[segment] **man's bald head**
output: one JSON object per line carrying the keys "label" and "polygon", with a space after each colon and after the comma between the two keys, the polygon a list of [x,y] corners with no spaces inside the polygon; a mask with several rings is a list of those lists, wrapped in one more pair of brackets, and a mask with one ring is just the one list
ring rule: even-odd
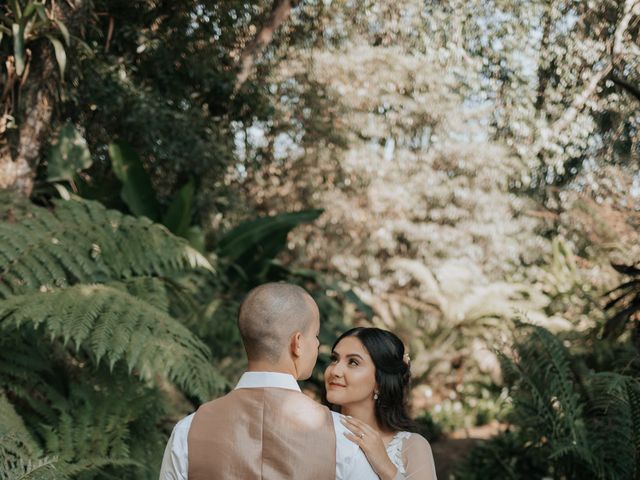
{"label": "man's bald head", "polygon": [[296,285],[284,283],[267,283],[251,290],[241,305],[238,320],[238,325],[249,360],[262,360],[277,362],[286,350],[288,345],[288,341],[295,332],[307,332],[318,315],[318,309],[312,297],[302,288]]}

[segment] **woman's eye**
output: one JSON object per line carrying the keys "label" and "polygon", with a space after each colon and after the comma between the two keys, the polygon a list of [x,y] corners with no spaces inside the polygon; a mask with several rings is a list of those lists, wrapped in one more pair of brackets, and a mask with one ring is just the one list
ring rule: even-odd
{"label": "woman's eye", "polygon": [[336,363],[338,360],[338,358],[337,357],[332,355],[330,358],[330,362],[332,363]]}
{"label": "woman's eye", "polygon": [[357,366],[359,365],[357,361],[352,359],[349,361],[349,365]]}

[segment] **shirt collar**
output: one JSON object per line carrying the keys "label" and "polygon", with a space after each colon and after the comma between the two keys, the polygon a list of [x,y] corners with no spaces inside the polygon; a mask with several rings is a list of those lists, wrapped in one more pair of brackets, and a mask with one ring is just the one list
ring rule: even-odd
{"label": "shirt collar", "polygon": [[289,374],[274,372],[250,372],[244,372],[235,388],[237,389],[246,388],[279,388],[293,390],[300,392],[300,388],[293,376]]}

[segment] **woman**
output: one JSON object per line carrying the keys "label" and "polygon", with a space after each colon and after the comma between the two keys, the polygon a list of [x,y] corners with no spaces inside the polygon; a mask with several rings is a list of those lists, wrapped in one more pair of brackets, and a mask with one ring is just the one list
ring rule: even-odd
{"label": "woman", "polygon": [[429,442],[418,434],[408,432],[413,424],[407,413],[407,400],[410,375],[408,356],[404,355],[404,346],[401,340],[393,333],[376,328],[360,328],[350,329],[339,337],[332,349],[331,364],[326,368],[324,377],[328,403],[339,407],[343,423],[351,432],[347,437],[360,446],[380,480],[436,480],[434,463]]}

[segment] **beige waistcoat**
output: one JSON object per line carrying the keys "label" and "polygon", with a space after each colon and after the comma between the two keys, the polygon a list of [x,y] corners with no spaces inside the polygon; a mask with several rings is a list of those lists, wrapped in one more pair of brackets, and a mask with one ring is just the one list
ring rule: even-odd
{"label": "beige waistcoat", "polygon": [[329,410],[297,391],[279,388],[243,388],[234,390],[225,396],[202,405],[196,412],[188,434],[188,480],[335,480],[336,442],[332,418]]}

